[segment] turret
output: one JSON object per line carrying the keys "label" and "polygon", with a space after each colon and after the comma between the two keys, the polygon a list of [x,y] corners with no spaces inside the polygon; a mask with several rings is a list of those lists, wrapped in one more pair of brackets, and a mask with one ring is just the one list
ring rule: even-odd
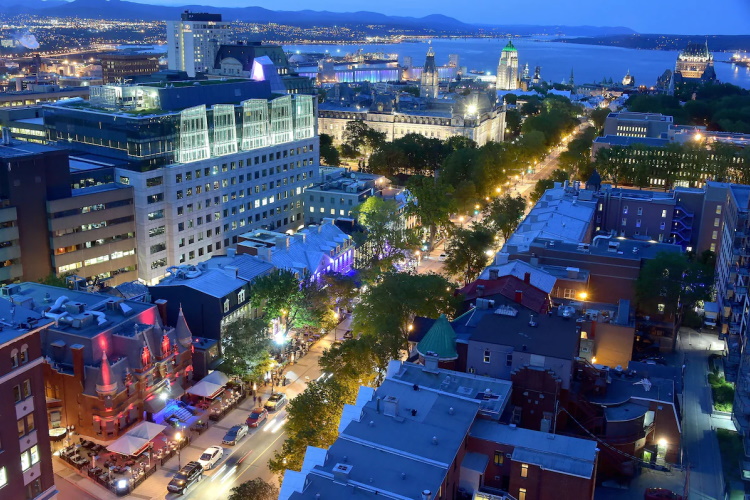
{"label": "turret", "polygon": [[102,360],[98,380],[96,386],[97,393],[100,397],[111,396],[115,395],[117,387],[117,383],[113,376],[111,368],[105,350],[102,355]]}

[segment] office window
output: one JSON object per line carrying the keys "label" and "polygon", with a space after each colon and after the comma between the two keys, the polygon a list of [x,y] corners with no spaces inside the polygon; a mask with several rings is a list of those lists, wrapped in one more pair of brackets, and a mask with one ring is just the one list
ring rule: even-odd
{"label": "office window", "polygon": [[623,214],[628,214],[628,206],[626,205],[624,206],[623,207]]}
{"label": "office window", "polygon": [[30,379],[27,379],[23,381],[22,386],[22,390],[23,398],[25,399],[31,396],[32,392],[31,391],[31,383]]}
{"label": "office window", "polygon": [[713,231],[712,234],[712,239],[715,240],[717,239],[718,235],[718,231]]}
{"label": "office window", "polygon": [[722,207],[721,205],[717,205],[715,214],[720,215],[722,212]]}
{"label": "office window", "polygon": [[637,215],[639,215],[639,216],[643,214],[643,209],[642,207],[638,207],[637,211]]}
{"label": "office window", "polygon": [[714,223],[714,227],[719,227],[720,219],[721,218],[715,218]]}
{"label": "office window", "polygon": [[495,450],[494,455],[494,465],[502,465],[504,461],[504,455],[501,451],[497,450]]}
{"label": "office window", "polygon": [[506,366],[512,366],[512,363],[513,357],[512,353],[508,353],[506,356]]}
{"label": "office window", "polygon": [[520,474],[522,478],[526,478],[528,475],[528,464],[522,464],[521,467],[521,472]]}
{"label": "office window", "polygon": [[526,493],[527,493],[525,488],[519,488],[518,499],[519,500],[526,500]]}
{"label": "office window", "polygon": [[621,225],[624,226],[627,224],[627,220],[626,218],[622,218]]}
{"label": "office window", "polygon": [[662,218],[666,218],[667,214],[667,210],[665,209],[663,210],[662,211]]}
{"label": "office window", "polygon": [[490,363],[491,359],[491,354],[490,350],[484,350],[483,357],[483,362],[486,363]]}

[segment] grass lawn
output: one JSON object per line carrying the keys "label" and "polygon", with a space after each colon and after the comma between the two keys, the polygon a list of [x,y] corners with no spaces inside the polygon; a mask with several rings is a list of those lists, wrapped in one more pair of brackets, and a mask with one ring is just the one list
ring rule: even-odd
{"label": "grass lawn", "polygon": [[741,436],[736,432],[725,429],[717,429],[717,435],[722,461],[722,466],[725,482],[725,484],[731,484],[732,482],[741,481],[741,462],[744,457],[744,451]]}
{"label": "grass lawn", "polygon": [[733,384],[725,380],[723,376],[718,375],[714,373],[709,373],[708,377],[708,381],[711,387],[714,407],[717,411],[732,412],[735,389]]}

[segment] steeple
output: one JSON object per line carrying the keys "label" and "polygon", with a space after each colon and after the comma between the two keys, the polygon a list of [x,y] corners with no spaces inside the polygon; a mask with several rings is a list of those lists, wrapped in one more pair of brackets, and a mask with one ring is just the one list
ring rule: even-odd
{"label": "steeple", "polygon": [[99,375],[96,386],[96,390],[99,396],[108,396],[116,394],[117,383],[113,376],[111,368],[105,351],[103,351]]}
{"label": "steeple", "polygon": [[180,306],[179,312],[175,328],[175,333],[177,342],[185,348],[189,348],[192,343],[192,334],[189,328],[185,319],[181,305]]}
{"label": "steeple", "polygon": [[417,351],[423,356],[430,354],[438,355],[438,361],[448,361],[457,359],[458,357],[455,345],[456,335],[451,325],[444,314],[440,316],[417,345]]}
{"label": "steeple", "polygon": [[420,97],[436,99],[438,97],[439,81],[438,71],[435,62],[435,54],[431,45],[428,50],[420,81]]}

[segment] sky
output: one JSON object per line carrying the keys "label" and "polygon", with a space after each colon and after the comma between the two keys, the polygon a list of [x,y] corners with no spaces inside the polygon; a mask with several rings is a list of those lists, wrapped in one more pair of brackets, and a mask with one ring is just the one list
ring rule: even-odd
{"label": "sky", "polygon": [[327,10],[339,12],[366,10],[392,15],[421,16],[432,14],[443,14],[469,23],[502,24],[624,26],[641,33],[704,34],[750,34],[750,0],[628,0],[624,2],[614,2],[599,0],[526,0],[522,1],[494,0],[472,0],[468,2],[457,2],[453,0],[379,0],[375,2],[356,3],[340,0],[286,0],[282,3],[276,0],[132,0],[136,2],[169,5],[201,4],[214,6],[239,7],[254,5],[275,10]]}

